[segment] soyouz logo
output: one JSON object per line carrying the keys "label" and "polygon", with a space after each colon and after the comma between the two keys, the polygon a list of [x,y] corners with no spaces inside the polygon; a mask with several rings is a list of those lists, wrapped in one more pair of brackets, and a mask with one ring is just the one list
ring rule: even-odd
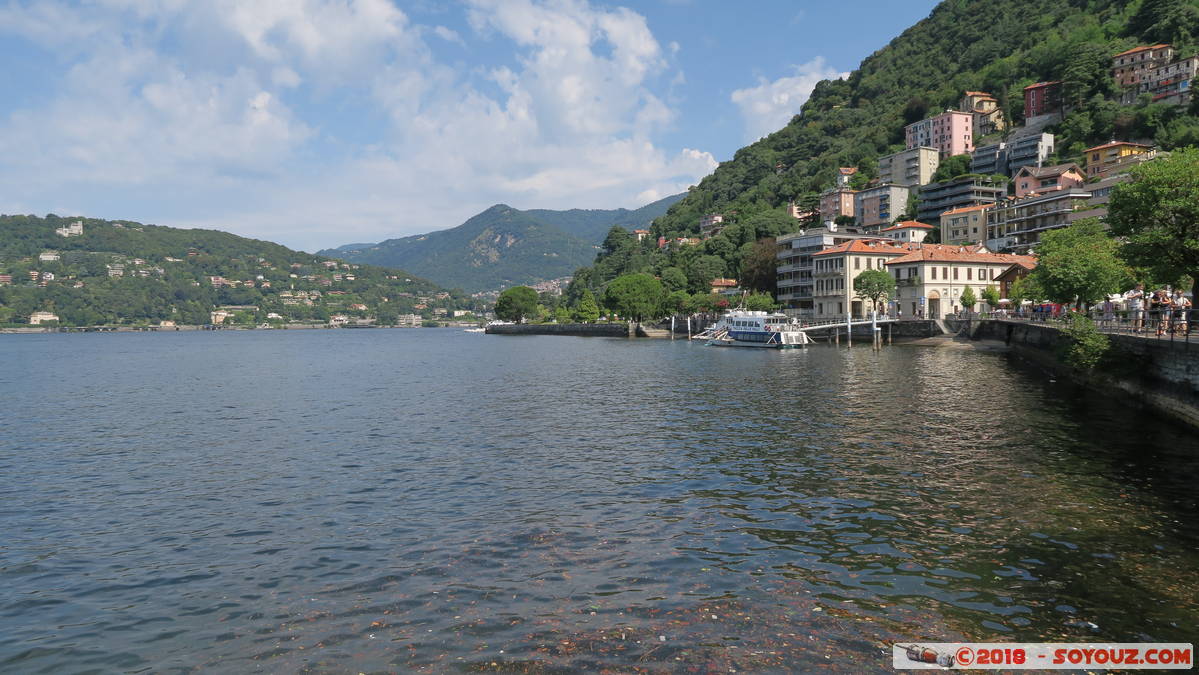
{"label": "soyouz logo", "polygon": [[1193,645],[1189,643],[900,643],[893,645],[893,667],[897,669],[1054,669],[1106,668],[1133,669],[1191,669],[1195,663]]}

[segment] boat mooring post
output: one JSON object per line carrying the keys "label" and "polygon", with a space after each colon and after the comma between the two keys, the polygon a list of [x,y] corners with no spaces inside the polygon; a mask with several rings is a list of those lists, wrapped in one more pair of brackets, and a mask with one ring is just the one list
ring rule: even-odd
{"label": "boat mooring post", "polygon": [[879,329],[877,325],[877,310],[873,310],[871,315],[872,341],[872,349],[879,350],[880,346],[880,336]]}
{"label": "boat mooring post", "polygon": [[691,317],[692,316],[688,315],[687,320],[687,331],[689,341],[692,337],[691,328]]}
{"label": "boat mooring post", "polygon": [[847,345],[852,347],[852,314],[849,312],[847,312]]}
{"label": "boat mooring post", "polygon": [[674,340],[675,338],[676,318],[673,314],[671,317],[671,339]]}
{"label": "boat mooring post", "polygon": [[890,345],[892,344],[892,326],[889,322],[888,325],[888,335],[887,344]]}

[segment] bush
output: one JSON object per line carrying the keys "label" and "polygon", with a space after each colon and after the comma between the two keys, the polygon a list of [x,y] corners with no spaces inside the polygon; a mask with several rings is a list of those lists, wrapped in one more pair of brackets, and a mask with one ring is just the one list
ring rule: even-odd
{"label": "bush", "polygon": [[1090,371],[1097,365],[1107,351],[1110,345],[1110,339],[1097,330],[1093,321],[1084,315],[1078,314],[1070,314],[1065,332],[1070,338],[1070,344],[1064,348],[1064,358],[1067,364],[1082,371]]}

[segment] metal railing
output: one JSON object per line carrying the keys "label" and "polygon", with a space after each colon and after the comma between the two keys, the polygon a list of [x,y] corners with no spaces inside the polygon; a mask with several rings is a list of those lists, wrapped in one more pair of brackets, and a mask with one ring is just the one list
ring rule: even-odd
{"label": "metal railing", "polygon": [[[1199,316],[1194,308],[1153,310],[1114,310],[1105,312],[1101,307],[1097,307],[1087,314],[1094,322],[1097,329],[1102,333],[1133,336],[1147,339],[1177,341],[1188,345],[1192,336],[1197,333],[1195,323]],[[1066,310],[1025,310],[1017,312],[1003,311],[983,313],[962,314],[956,318],[996,319],[1008,321],[1024,321],[1056,326],[1065,326],[1073,312]]]}

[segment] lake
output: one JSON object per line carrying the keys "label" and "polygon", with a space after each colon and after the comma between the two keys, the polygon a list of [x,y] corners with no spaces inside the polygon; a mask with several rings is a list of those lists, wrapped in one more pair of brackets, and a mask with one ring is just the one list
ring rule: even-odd
{"label": "lake", "polygon": [[1061,383],[1000,353],[916,345],[769,351],[707,348],[684,341],[488,336],[447,329],[0,336],[0,672],[297,672],[446,671],[571,672],[581,670],[891,672],[891,643],[899,640],[1189,642],[1199,633],[1199,441],[1193,432]]}

